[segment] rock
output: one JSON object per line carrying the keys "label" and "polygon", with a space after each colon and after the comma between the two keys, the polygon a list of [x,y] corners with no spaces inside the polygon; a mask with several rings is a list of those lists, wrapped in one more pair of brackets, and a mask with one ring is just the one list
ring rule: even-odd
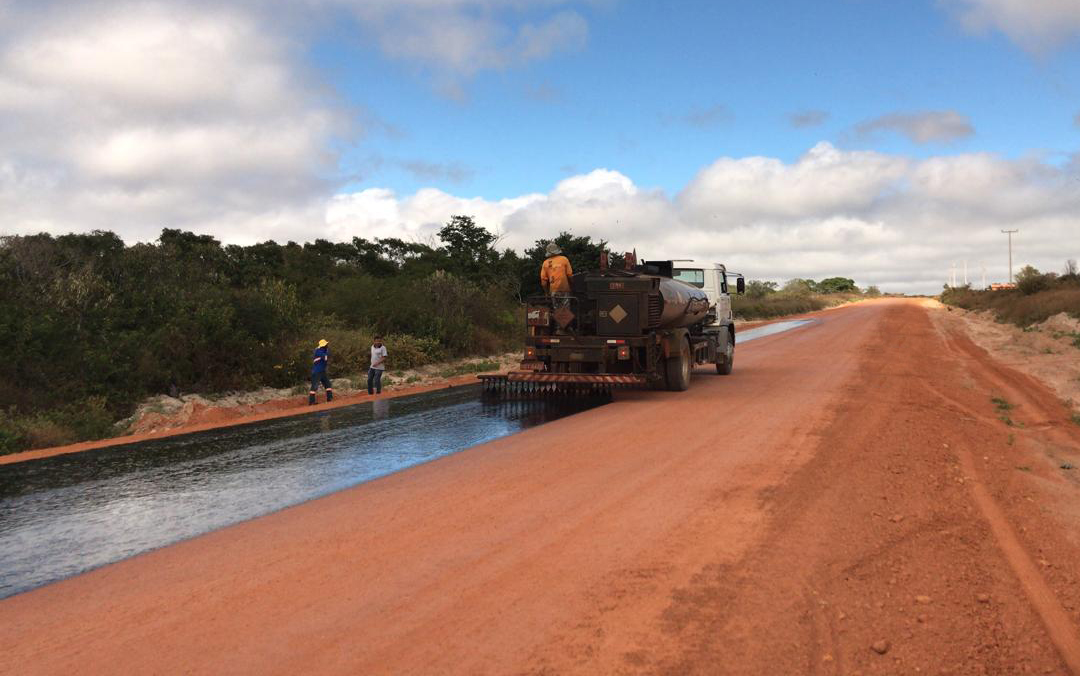
{"label": "rock", "polygon": [[889,641],[883,639],[875,642],[871,646],[872,650],[879,654],[883,655],[888,652],[891,646]]}
{"label": "rock", "polygon": [[976,595],[976,600],[980,603],[989,603],[990,599],[989,595],[985,593],[980,593]]}
{"label": "rock", "polygon": [[914,597],[916,603],[923,604],[930,604],[932,599],[926,595],[918,595]]}
{"label": "rock", "polygon": [[898,514],[891,517],[891,521],[895,523],[899,523],[903,521],[905,517],[902,515]]}
{"label": "rock", "polygon": [[927,622],[928,618],[928,616],[924,614],[920,614],[917,618],[917,622],[925,624]]}

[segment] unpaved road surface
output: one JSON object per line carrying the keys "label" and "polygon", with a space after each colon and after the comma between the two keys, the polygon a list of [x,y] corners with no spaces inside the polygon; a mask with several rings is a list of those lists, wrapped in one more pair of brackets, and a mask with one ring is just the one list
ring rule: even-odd
{"label": "unpaved road surface", "polygon": [[730,378],[699,371],[688,393],[633,392],[617,402],[290,509],[0,601],[0,671],[7,673],[639,674],[1080,673],[1080,471],[1060,468],[1080,464],[1080,428],[1042,384],[999,365],[915,301],[880,301],[822,313],[817,324],[742,345]]}

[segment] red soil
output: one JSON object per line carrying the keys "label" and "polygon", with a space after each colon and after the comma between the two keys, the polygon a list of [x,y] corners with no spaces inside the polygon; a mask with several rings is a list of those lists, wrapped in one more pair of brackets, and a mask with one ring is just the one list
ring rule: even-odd
{"label": "red soil", "polygon": [[[686,393],[635,392],[601,407],[307,503],[0,601],[0,673],[106,673],[548,674],[581,673],[717,674],[1080,673],[1080,482],[1065,461],[1080,465],[1080,430],[1045,386],[996,362],[962,335],[939,329],[916,301],[882,300],[824,313],[820,323],[740,345],[734,375],[723,377],[700,368]],[[991,396],[1009,400],[1014,427],[999,420]]]}

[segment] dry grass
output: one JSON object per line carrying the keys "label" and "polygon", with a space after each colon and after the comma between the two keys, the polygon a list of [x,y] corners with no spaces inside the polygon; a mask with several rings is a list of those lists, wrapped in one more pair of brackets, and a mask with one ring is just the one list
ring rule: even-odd
{"label": "dry grass", "polygon": [[757,297],[732,295],[732,311],[736,318],[745,320],[768,319],[816,311],[862,298],[860,294],[846,293],[824,294],[800,294],[784,292],[777,292]]}
{"label": "dry grass", "polygon": [[989,310],[1001,321],[1024,327],[1039,323],[1059,313],[1066,313],[1075,318],[1080,318],[1080,287],[1060,287],[1029,294],[1025,294],[1018,290],[996,291],[978,291],[967,289],[952,289],[942,293],[942,302],[970,310]]}

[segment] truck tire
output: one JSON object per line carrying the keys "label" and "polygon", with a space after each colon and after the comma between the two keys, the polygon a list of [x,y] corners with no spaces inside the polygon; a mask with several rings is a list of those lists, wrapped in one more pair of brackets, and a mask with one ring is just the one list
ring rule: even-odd
{"label": "truck tire", "polygon": [[690,350],[688,341],[682,340],[678,354],[670,356],[666,362],[666,379],[668,391],[686,391],[689,387],[690,381],[691,361]]}
{"label": "truck tire", "polygon": [[727,334],[724,347],[724,354],[720,355],[716,364],[716,370],[719,375],[729,375],[733,369],[735,346],[730,334]]}

